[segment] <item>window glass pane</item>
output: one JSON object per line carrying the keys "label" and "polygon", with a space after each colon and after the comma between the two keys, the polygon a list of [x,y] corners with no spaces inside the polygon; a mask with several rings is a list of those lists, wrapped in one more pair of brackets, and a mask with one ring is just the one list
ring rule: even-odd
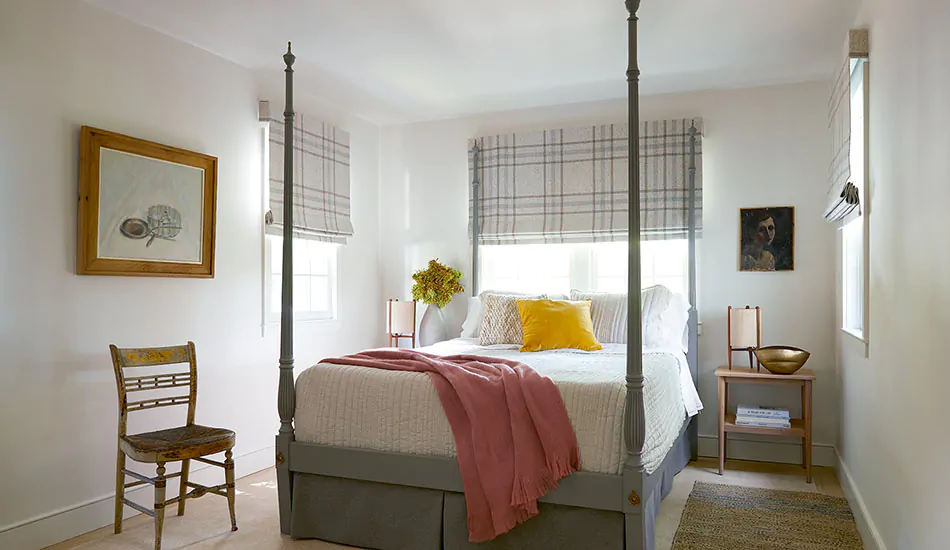
{"label": "window glass pane", "polygon": [[271,288],[270,311],[276,314],[280,314],[281,310],[282,282],[280,277],[271,277]]}
{"label": "window glass pane", "polygon": [[599,277],[597,281],[596,291],[618,293],[625,293],[627,290],[628,281],[626,276],[622,277]]}
{"label": "window glass pane", "polygon": [[[552,294],[567,294],[571,288],[608,292],[627,292],[627,242],[608,242],[610,243],[482,246],[481,267],[481,290],[508,290],[522,292],[542,292]],[[641,243],[642,286],[663,284],[676,292],[687,293],[688,259],[688,241],[684,240],[646,241]]]}
{"label": "window glass pane", "polygon": [[863,219],[857,218],[842,229],[842,236],[843,284],[844,282],[843,296],[844,302],[843,306],[844,328],[859,331],[863,331],[864,270],[863,251]]}
{"label": "window glass pane", "polygon": [[626,242],[613,242],[611,243],[598,243],[593,245],[597,276],[600,278],[626,278],[628,267],[628,247]]}
{"label": "window glass pane", "polygon": [[281,238],[273,235],[266,235],[267,242],[270,252],[270,257],[271,261],[270,264],[271,272],[277,274],[282,273],[282,242]]}
{"label": "window glass pane", "polygon": [[329,312],[331,308],[330,299],[329,276],[314,276],[310,278],[311,285],[310,290],[310,310],[316,312]]}
{"label": "window glass pane", "polygon": [[481,248],[482,255],[481,260],[482,289],[561,294],[567,294],[570,289],[570,271],[571,245],[558,244],[540,245],[499,245],[485,246]]}
{"label": "window glass pane", "polygon": [[336,252],[336,245],[329,243],[315,241],[311,241],[310,252],[311,256],[310,273],[314,275],[329,275],[330,264],[331,256]]}
{"label": "window glass pane", "polygon": [[312,241],[304,239],[293,239],[293,271],[294,275],[305,275],[310,273],[310,267],[311,245]]}
{"label": "window glass pane", "polygon": [[652,257],[654,265],[654,272],[657,277],[674,275],[681,276],[686,273],[688,262],[688,244],[686,240],[667,240],[663,241],[647,241],[646,245],[647,254]]}
{"label": "window glass pane", "polygon": [[294,275],[293,302],[295,313],[301,312],[310,311],[310,277],[303,275]]}

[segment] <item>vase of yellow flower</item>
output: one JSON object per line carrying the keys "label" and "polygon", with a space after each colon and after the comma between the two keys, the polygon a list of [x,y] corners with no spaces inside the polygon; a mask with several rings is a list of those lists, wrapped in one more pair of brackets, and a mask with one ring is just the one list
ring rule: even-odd
{"label": "vase of yellow flower", "polygon": [[427,346],[446,339],[444,316],[441,308],[449,303],[454,295],[464,292],[464,288],[461,284],[462,272],[456,269],[446,266],[435,259],[429,261],[427,268],[416,272],[412,275],[413,283],[411,293],[413,300],[425,302],[428,306],[420,323],[418,335],[420,345]]}

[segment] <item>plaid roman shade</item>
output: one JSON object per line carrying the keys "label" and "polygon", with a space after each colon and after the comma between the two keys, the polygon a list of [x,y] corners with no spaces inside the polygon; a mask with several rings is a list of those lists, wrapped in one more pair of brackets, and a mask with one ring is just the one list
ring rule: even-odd
{"label": "plaid roman shade", "polygon": [[[479,162],[479,243],[484,244],[558,243],[627,240],[628,162],[627,124],[614,124],[567,129],[559,129],[487,136],[471,140],[470,148],[477,142],[481,150]],[[702,179],[701,147],[702,118],[643,122],[640,131],[641,239],[678,239],[688,237],[688,179],[690,127],[696,126],[696,230],[701,229]],[[473,199],[470,194],[470,236]],[[469,170],[473,171],[473,160],[470,154]]]}
{"label": "plaid roman shade", "polygon": [[[341,243],[345,243],[347,237],[354,234],[350,216],[350,163],[349,134],[317,119],[298,112],[295,117],[293,137],[294,157],[293,204],[294,237]],[[260,120],[268,124],[269,193],[268,210],[265,216],[265,229],[268,234],[280,235],[283,231],[284,165],[284,122],[269,116],[267,102],[260,102]]]}
{"label": "plaid roman shade", "polygon": [[829,168],[827,198],[827,204],[824,216],[830,222],[844,224],[860,215],[860,203],[859,188],[852,182],[850,161],[851,145],[851,76],[855,60],[868,57],[868,30],[850,30],[843,62],[836,74],[828,106],[828,125],[831,136],[832,148],[832,158]]}

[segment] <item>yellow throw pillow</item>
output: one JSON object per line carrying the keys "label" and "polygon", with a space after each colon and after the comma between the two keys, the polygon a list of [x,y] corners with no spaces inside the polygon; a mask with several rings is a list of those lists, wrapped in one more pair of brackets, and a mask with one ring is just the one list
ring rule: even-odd
{"label": "yellow throw pillow", "polygon": [[521,317],[523,336],[523,345],[519,351],[528,352],[567,348],[594,351],[603,349],[593,334],[593,325],[590,312],[591,300],[576,301],[541,299],[523,299],[516,302]]}

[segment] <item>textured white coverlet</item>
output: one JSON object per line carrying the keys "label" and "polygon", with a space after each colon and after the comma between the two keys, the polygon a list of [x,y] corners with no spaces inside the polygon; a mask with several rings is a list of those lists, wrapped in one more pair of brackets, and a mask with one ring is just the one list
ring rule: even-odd
{"label": "textured white coverlet", "polygon": [[[338,446],[433,456],[455,457],[456,449],[450,427],[434,387],[427,374],[329,364],[319,364],[302,371],[296,382],[295,434],[298,441]],[[513,359],[527,364],[554,381],[562,396],[578,441],[582,471],[620,475],[626,455],[623,439],[623,412],[626,397],[624,345],[607,345],[603,351],[593,352],[558,351],[520,354],[516,346],[479,346],[469,341],[457,339],[419,350],[440,355],[466,353]],[[643,457],[648,473],[654,471],[674,444],[687,417],[677,356],[673,354],[646,352],[643,360],[646,430]]]}

